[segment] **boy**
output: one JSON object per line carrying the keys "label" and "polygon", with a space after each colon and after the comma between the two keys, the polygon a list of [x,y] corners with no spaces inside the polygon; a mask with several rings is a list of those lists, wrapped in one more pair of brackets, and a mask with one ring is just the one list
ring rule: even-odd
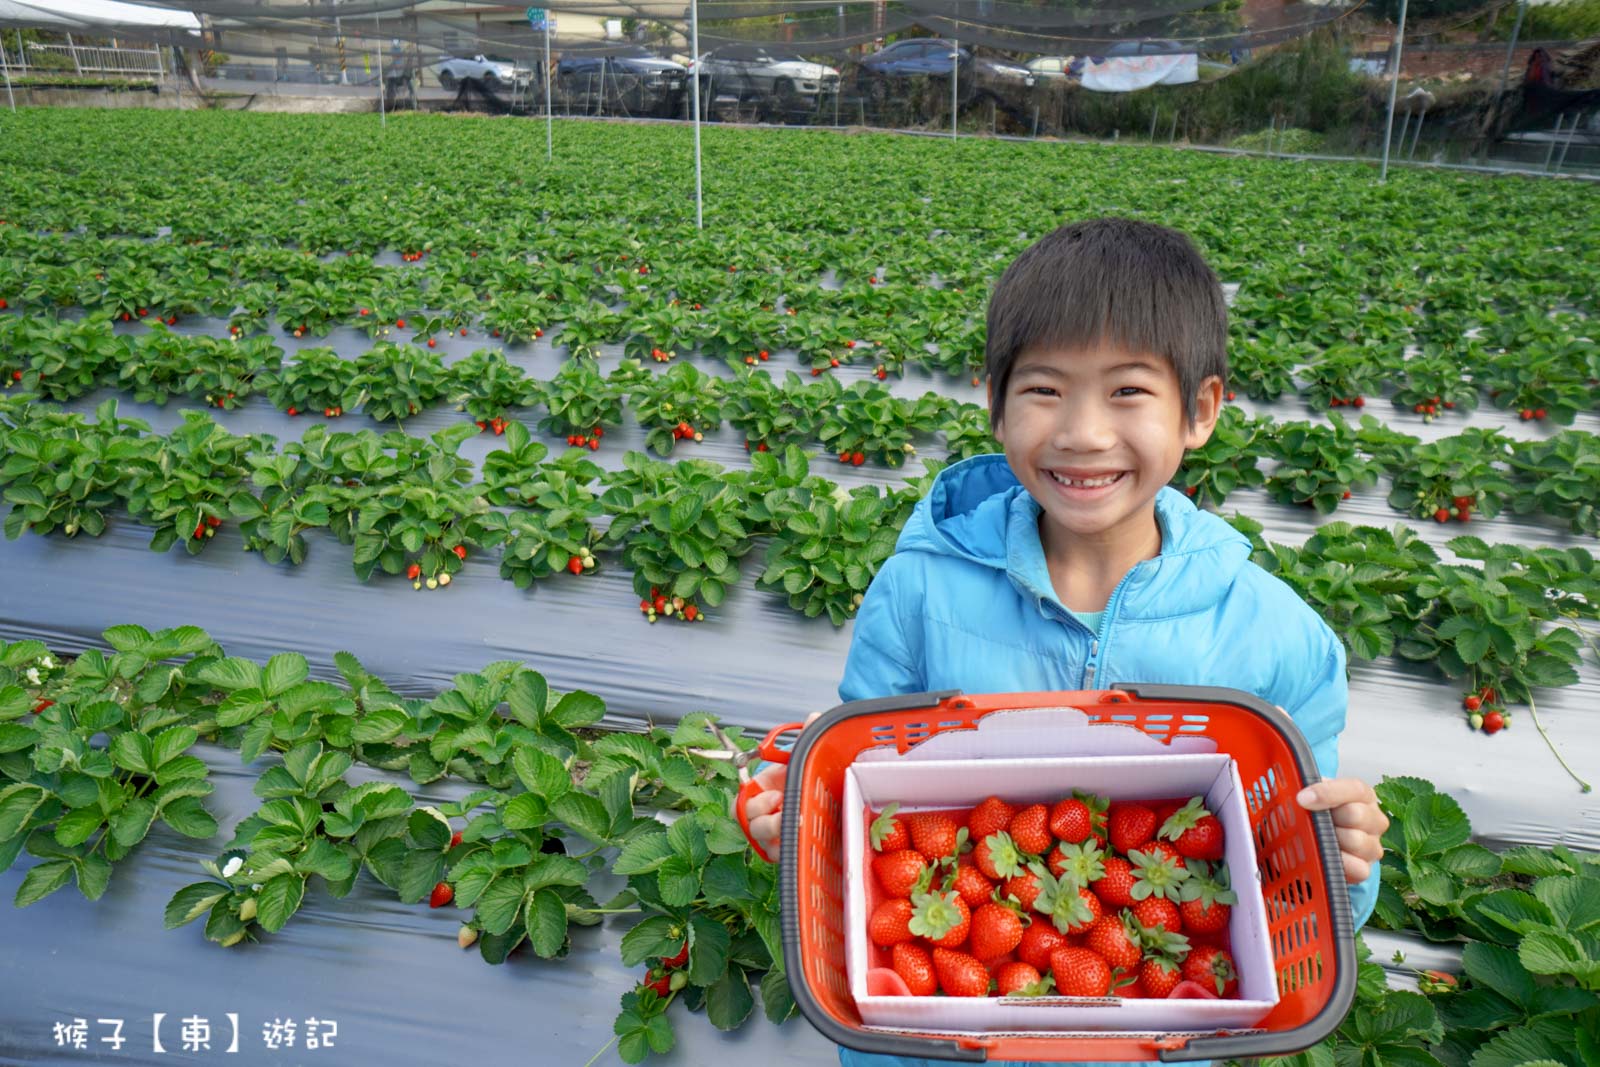
{"label": "boy", "polygon": [[[1002,274],[988,308],[986,358],[992,431],[1006,452],[958,462],[942,472],[912,515],[861,604],[839,695],[842,701],[955,687],[971,693],[1105,688],[1119,681],[1224,686],[1250,691],[1287,710],[1307,737],[1325,780],[1297,797],[1303,808],[1333,812],[1357,925],[1372,914],[1385,819],[1368,784],[1336,776],[1347,698],[1344,650],[1334,633],[1288,586],[1251,563],[1248,539],[1168,486],[1186,451],[1206,443],[1219,415],[1226,376],[1227,311],[1218,280],[1185,235],[1147,222],[1101,219],[1064,226],[1030,246]],[[748,804],[752,831],[775,856],[784,768],[772,766],[757,777],[770,788]],[[845,1064],[907,1063],[840,1049]]]}

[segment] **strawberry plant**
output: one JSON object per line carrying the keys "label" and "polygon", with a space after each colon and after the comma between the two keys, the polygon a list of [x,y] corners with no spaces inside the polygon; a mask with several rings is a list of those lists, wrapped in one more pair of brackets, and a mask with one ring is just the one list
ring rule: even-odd
{"label": "strawberry plant", "polygon": [[128,511],[133,518],[155,529],[149,548],[160,553],[181,542],[191,555],[200,553],[233,509],[233,499],[250,493],[245,483],[250,450],[261,446],[252,437],[231,435],[205,414],[185,410],[183,423],[164,436],[143,438],[128,452],[124,468]]}
{"label": "strawberry plant", "polygon": [[669,304],[650,304],[632,313],[626,327],[627,337],[624,346],[624,356],[643,362],[648,359],[658,362],[664,362],[679,354],[692,352],[695,347],[696,337],[695,314],[687,307],[673,301]]}
{"label": "strawberry plant", "polygon": [[1430,422],[1444,412],[1453,410],[1464,413],[1474,410],[1478,404],[1479,387],[1462,375],[1463,354],[1450,347],[1426,346],[1421,353],[1408,357],[1400,366],[1392,401],[1397,408],[1421,415]]}
{"label": "strawberry plant", "polygon": [[1212,434],[1204,445],[1186,452],[1183,463],[1172,484],[1183,491],[1201,507],[1217,507],[1236,489],[1260,487],[1267,477],[1258,467],[1260,457],[1273,447],[1275,430],[1270,419],[1262,417],[1249,419],[1236,407],[1224,407],[1220,413]]}
{"label": "strawberry plant", "polygon": [[1300,422],[1280,424],[1269,448],[1279,464],[1265,482],[1268,492],[1281,503],[1311,507],[1320,514],[1329,514],[1356,489],[1369,488],[1377,482],[1378,464],[1360,454],[1357,429],[1333,413],[1328,426]]}
{"label": "strawberry plant", "polygon": [[413,346],[379,342],[355,360],[356,373],[350,387],[356,390],[363,412],[377,421],[400,420],[417,414],[440,398],[450,386],[449,375],[438,356]]}
{"label": "strawberry plant", "polygon": [[1265,402],[1294,391],[1293,373],[1296,367],[1308,362],[1317,350],[1307,342],[1293,340],[1287,332],[1279,330],[1269,339],[1257,337],[1242,339],[1229,345],[1229,386],[1237,388],[1252,399]]}
{"label": "strawberry plant", "polygon": [[318,278],[304,279],[291,277],[284,279],[278,291],[274,311],[276,319],[284,325],[284,329],[298,337],[309,334],[321,337],[347,317],[349,306],[356,301],[344,287],[335,282]]}
{"label": "strawberry plant", "polygon": [[593,451],[598,449],[597,434],[620,425],[625,391],[618,382],[600,374],[593,358],[577,358],[566,361],[553,379],[542,385],[542,402],[549,413],[538,422],[540,429],[569,438],[569,444],[577,444],[576,437],[583,437],[585,446],[594,440]]}
{"label": "strawberry plant", "polygon": [[659,455],[671,455],[678,440],[700,440],[703,433],[720,428],[728,390],[723,380],[709,376],[691,364],[678,364],[659,376],[648,377],[634,385],[628,393],[629,404],[642,426],[646,428],[646,445]]}
{"label": "strawberry plant", "polygon": [[136,336],[126,350],[117,375],[118,386],[132,393],[135,400],[164,406],[172,393],[186,394],[211,406],[228,409],[238,408],[249,394],[257,371],[277,371],[282,353],[267,337],[256,337],[242,343],[174,333],[163,322],[155,322],[145,334]]}
{"label": "strawberry plant", "polygon": [[143,421],[118,418],[116,399],[107,399],[96,409],[96,422],[88,423],[79,415],[52,414],[41,420],[41,424],[8,428],[0,422],[0,450],[6,457],[0,468],[0,486],[4,486],[3,499],[12,505],[4,520],[6,538],[16,540],[26,529],[46,535],[58,527],[69,537],[81,532],[98,538],[106,529],[106,512],[120,500],[125,471],[121,465],[133,439],[149,430]]}
{"label": "strawberry plant", "polygon": [[521,291],[505,291],[495,288],[482,308],[482,325],[494,336],[509,344],[529,343],[544,335],[544,327],[550,323],[550,304],[536,293]]}
{"label": "strawberry plant", "polygon": [[1568,522],[1573,533],[1600,534],[1600,514],[1596,510],[1596,502],[1600,500],[1600,439],[1585,431],[1565,430],[1544,441],[1514,443],[1508,462],[1514,481],[1509,501],[1511,512],[1521,515],[1539,513]]}
{"label": "strawberry plant", "polygon": [[502,577],[510,579],[519,589],[527,589],[536,580],[564,570],[577,577],[594,570],[598,563],[592,551],[601,538],[593,523],[602,514],[602,506],[589,487],[603,471],[579,452],[570,452],[558,460],[528,471],[510,491],[537,510],[516,510],[508,516],[500,568]]}
{"label": "strawberry plant", "polygon": [[1472,517],[1493,518],[1502,508],[1505,496],[1514,489],[1499,466],[1512,452],[1512,439],[1494,430],[1468,428],[1453,437],[1414,446],[1405,465],[1391,470],[1395,480],[1388,500],[1391,506],[1420,518],[1430,518],[1442,523],[1453,519],[1467,523]]}
{"label": "strawberry plant", "polygon": [[292,416],[319,412],[325,417],[335,417],[345,410],[359,405],[360,389],[356,382],[359,371],[356,362],[343,359],[330,347],[312,347],[299,350],[292,361],[276,371],[266,370],[256,379],[275,407]]}
{"label": "strawberry plant", "polygon": [[1493,356],[1482,370],[1482,383],[1495,407],[1517,412],[1523,421],[1549,420],[1563,426],[1571,424],[1577,412],[1589,410],[1593,406],[1588,371],[1561,356],[1533,347],[1526,349],[1510,349]]}
{"label": "strawberry plant", "polygon": [[502,351],[497,349],[479,349],[448,369],[450,400],[467,411],[479,424],[480,429],[498,426],[497,434],[503,432],[506,422],[505,417],[510,409],[531,407],[542,399],[541,383],[528,377],[523,369],[509,362]]}
{"label": "strawberry plant", "polygon": [[868,457],[885,466],[900,467],[913,449],[912,438],[916,433],[931,433],[941,425],[950,401],[933,394],[926,394],[921,402],[907,403],[891,395],[883,386],[868,382],[857,382],[843,392],[838,404],[823,421],[817,436],[828,452],[838,455],[840,462],[860,466]]}
{"label": "strawberry plant", "polygon": [[954,410],[945,420],[941,428],[947,453],[952,461],[964,459],[983,454],[995,454],[1003,452],[1003,447],[994,437],[991,430],[988,409],[980,405],[965,402],[956,406]]}
{"label": "strawberry plant", "polygon": [[[8,377],[20,388],[54,401],[68,401],[88,393],[114,377],[128,343],[125,339],[114,335],[111,322],[106,317],[95,315],[78,321],[31,317],[17,319],[6,337],[8,355],[4,357],[11,367]],[[0,322],[7,322],[9,317],[0,317]]]}
{"label": "strawberry plant", "polygon": [[630,323],[623,313],[613,310],[603,303],[586,300],[571,307],[562,314],[563,325],[557,339],[571,357],[598,357],[600,346],[618,343],[627,337]]}
{"label": "strawberry plant", "polygon": [[731,426],[743,436],[745,447],[753,452],[779,451],[791,443],[804,444],[813,439],[818,424],[790,402],[791,398],[805,392],[805,387],[800,378],[791,371],[785,373],[785,384],[781,387],[764,371],[739,368],[723,411]]}
{"label": "strawberry plant", "polygon": [[721,477],[721,469],[705,461],[683,461],[671,466],[650,459],[642,453],[630,452],[624,458],[624,469],[603,476],[602,505],[613,518],[602,543],[622,550],[622,560],[632,568],[634,590],[641,598],[640,609],[649,616],[677,614],[687,622],[703,617],[697,599],[713,609],[719,606],[739,574],[737,561],[751,548],[750,534],[743,518],[748,506],[738,484]]}
{"label": "strawberry plant", "polygon": [[1364,406],[1368,396],[1374,396],[1381,392],[1383,382],[1388,378],[1393,358],[1374,345],[1341,343],[1332,345],[1298,372],[1306,384],[1300,394],[1310,406],[1317,409],[1348,406],[1359,408]]}
{"label": "strawberry plant", "polygon": [[532,503],[535,497],[535,484],[541,472],[540,467],[549,451],[547,446],[533,439],[526,427],[517,421],[506,424],[503,445],[486,456],[481,467],[486,499],[497,508]]}
{"label": "strawberry plant", "polygon": [[806,508],[791,513],[769,542],[764,571],[757,586],[783,590],[791,608],[811,618],[825,613],[837,627],[854,615],[874,574],[893,551],[899,529],[885,524],[886,502],[877,486],[864,486],[847,493],[836,487],[831,494],[815,493]]}

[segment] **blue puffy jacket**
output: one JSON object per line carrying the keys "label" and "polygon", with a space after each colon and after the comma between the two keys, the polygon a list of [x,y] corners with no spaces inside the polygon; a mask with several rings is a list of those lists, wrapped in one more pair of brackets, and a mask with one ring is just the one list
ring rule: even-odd
{"label": "blue puffy jacket", "polygon": [[[1182,493],[1163,487],[1154,501],[1162,542],[1159,556],[1135,564],[1112,593],[1096,634],[1072,615],[1054,593],[1038,530],[1039,505],[1014,477],[1003,455],[982,455],[944,469],[904,527],[893,555],[876,575],[859,609],[839,697],[844,701],[952,688],[972,693],[1072,690],[1108,687],[1118,682],[1222,686],[1248,691],[1286,710],[1305,734],[1323,777],[1335,777],[1347,703],[1344,649],[1334,633],[1291,588],[1250,561],[1250,542],[1219,517],[1196,508]],[[1371,915],[1380,885],[1376,867],[1366,881],[1349,889],[1358,926]],[[842,1064],[908,1067],[926,1062],[839,1049]]]}

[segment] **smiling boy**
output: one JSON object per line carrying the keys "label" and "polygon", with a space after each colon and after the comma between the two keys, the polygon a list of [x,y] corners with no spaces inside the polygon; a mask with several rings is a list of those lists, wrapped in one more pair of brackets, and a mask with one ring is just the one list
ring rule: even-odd
{"label": "smiling boy", "polygon": [[[1358,926],[1371,914],[1378,891],[1379,838],[1388,824],[1366,782],[1338,778],[1338,741],[1346,716],[1345,651],[1334,633],[1290,587],[1252,563],[1248,539],[1168,486],[1186,451],[1206,443],[1219,416],[1226,377],[1227,311],[1218,279],[1185,235],[1132,219],[1101,219],[1064,226],[1028,247],[1002,274],[988,308],[986,351],[991,427],[1005,454],[978,456],[944,469],[915,510],[860,605],[839,697],[844,701],[954,688],[973,693],[1096,689],[1122,682],[1222,686],[1249,691],[1285,709],[1305,734],[1325,781],[1299,794],[1301,806],[1333,814]],[[751,830],[775,855],[783,767],[772,767],[758,776],[770,790],[750,801]],[[914,1063],[840,1049],[846,1064]]]}

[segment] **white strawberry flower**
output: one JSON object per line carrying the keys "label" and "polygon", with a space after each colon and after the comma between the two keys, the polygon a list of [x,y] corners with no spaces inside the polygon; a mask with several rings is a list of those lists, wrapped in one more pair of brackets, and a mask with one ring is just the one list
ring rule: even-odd
{"label": "white strawberry flower", "polygon": [[243,862],[241,857],[235,856],[230,858],[222,869],[222,874],[224,878],[231,878],[242,868]]}
{"label": "white strawberry flower", "polygon": [[25,673],[25,677],[31,684],[36,686],[41,684],[41,679],[39,674],[37,668],[30,667]]}
{"label": "white strawberry flower", "polygon": [[55,663],[50,656],[46,655],[40,659],[39,664],[46,669],[52,669],[55,667]]}

